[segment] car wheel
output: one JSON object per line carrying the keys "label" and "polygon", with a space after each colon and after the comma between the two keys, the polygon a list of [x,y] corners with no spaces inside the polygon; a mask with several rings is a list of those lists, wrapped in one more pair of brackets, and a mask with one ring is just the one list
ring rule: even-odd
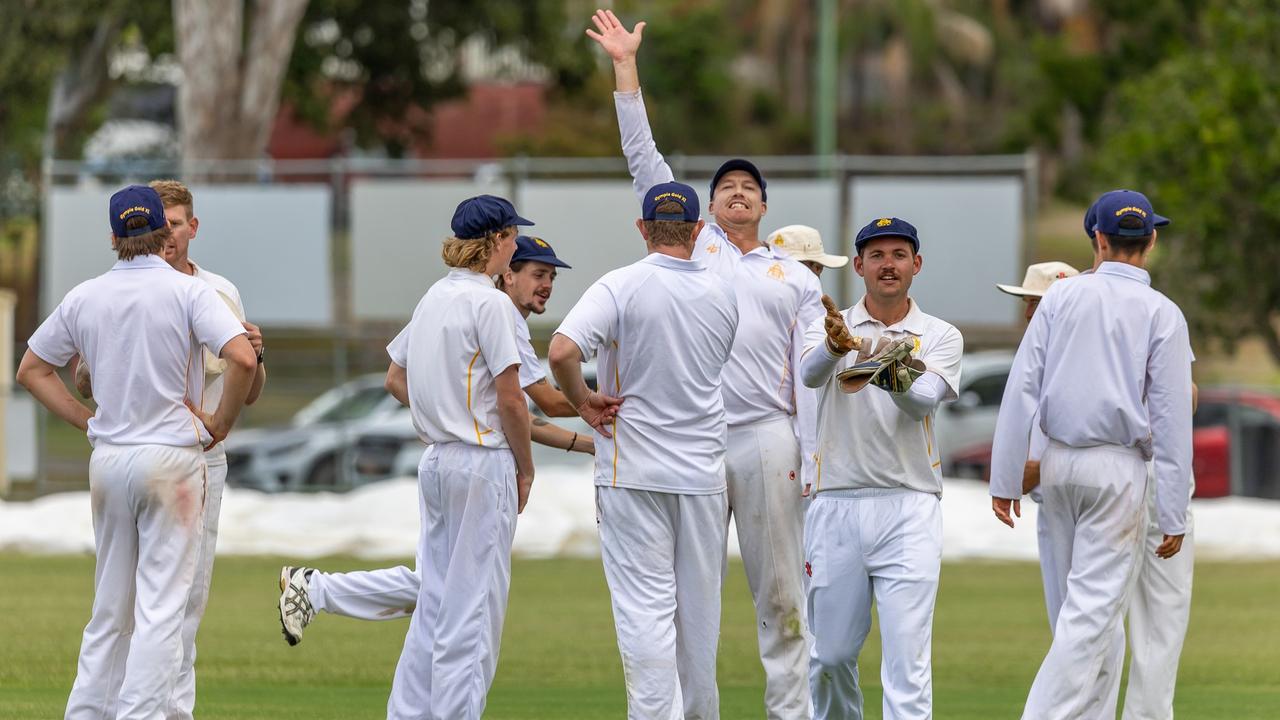
{"label": "car wheel", "polygon": [[306,488],[332,488],[338,484],[338,464],[336,456],[330,455],[322,458],[313,465],[306,478]]}

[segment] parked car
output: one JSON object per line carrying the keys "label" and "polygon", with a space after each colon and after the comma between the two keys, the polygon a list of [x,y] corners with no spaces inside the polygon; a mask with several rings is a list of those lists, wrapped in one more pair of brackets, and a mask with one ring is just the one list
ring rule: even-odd
{"label": "parked car", "polygon": [[269,492],[323,488],[347,485],[352,481],[347,472],[346,456],[351,445],[363,432],[363,427],[398,411],[402,406],[384,390],[384,374],[369,374],[354,379],[325,392],[297,412],[288,427],[235,430],[227,439],[228,483]]}
{"label": "parked car", "polygon": [[[416,476],[418,463],[426,446],[417,435],[409,408],[401,408],[398,412],[378,418],[361,427],[361,435],[354,440],[347,462],[349,476],[353,485],[360,485],[393,477]],[[590,433],[592,428],[578,418],[553,418],[552,422],[580,433]],[[596,366],[594,361],[583,365],[584,378],[591,389],[596,389]],[[564,462],[563,458],[549,457],[548,452],[562,452],[534,444],[535,465],[539,462],[539,457],[546,457],[554,462]],[[529,409],[535,416],[545,417],[530,400]],[[544,370],[550,380],[549,367],[544,359]]]}
{"label": "parked car", "polygon": [[935,415],[935,434],[939,447],[944,475],[953,476],[964,466],[957,463],[963,461],[967,450],[985,445],[989,446],[994,434],[996,418],[1014,355],[1008,351],[982,351],[965,354],[962,359],[961,379],[957,401],[940,406]]}
{"label": "parked car", "polygon": [[[1193,471],[1196,483],[1195,497],[1210,498],[1233,495],[1280,499],[1280,394],[1272,391],[1224,388],[1206,388],[1201,391],[1199,405],[1193,419]],[[988,441],[960,450],[953,459],[954,476],[990,479],[991,443]]]}

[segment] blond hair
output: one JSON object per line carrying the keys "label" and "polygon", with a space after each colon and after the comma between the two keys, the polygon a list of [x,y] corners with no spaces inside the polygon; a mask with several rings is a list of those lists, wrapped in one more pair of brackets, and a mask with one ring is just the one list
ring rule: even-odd
{"label": "blond hair", "polygon": [[[171,228],[166,224],[160,228],[139,235],[122,237],[115,236],[114,245],[119,260],[128,260],[138,257],[160,253],[171,236]],[[141,216],[135,216],[127,219],[125,223],[126,230],[130,231],[147,227],[148,219]]]}
{"label": "blond hair", "polygon": [[[691,247],[693,243],[693,229],[696,223],[676,220],[645,220],[644,224],[650,244],[657,246]],[[655,213],[666,214],[683,214],[685,209],[683,205],[673,200],[665,200],[655,208]]]}
{"label": "blond hair", "polygon": [[180,181],[171,179],[154,180],[149,183],[150,187],[155,190],[160,197],[163,205],[166,209],[171,207],[180,206],[185,207],[188,221],[194,216],[193,197],[188,187]]}
{"label": "blond hair", "polygon": [[508,226],[498,230],[490,231],[480,238],[461,239],[456,237],[450,237],[444,240],[441,254],[446,266],[454,268],[463,268],[483,273],[499,241],[509,232],[514,234],[515,226]]}

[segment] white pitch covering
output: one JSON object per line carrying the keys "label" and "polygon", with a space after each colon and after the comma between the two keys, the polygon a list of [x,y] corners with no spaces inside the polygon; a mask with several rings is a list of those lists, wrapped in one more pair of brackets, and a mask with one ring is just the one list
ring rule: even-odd
{"label": "white pitch covering", "polygon": [[[218,554],[223,555],[278,555],[299,560],[343,553],[372,560],[401,559],[413,556],[418,528],[417,484],[411,479],[400,479],[375,484],[344,494],[328,493],[271,495],[229,487],[223,501]],[[586,468],[551,467],[538,472],[531,500],[518,522],[514,553],[522,557],[598,556],[593,487]],[[944,484],[944,559],[975,559],[1036,560],[1035,503],[1024,502],[1022,520],[1013,531],[998,523],[991,514],[986,484],[967,480],[947,480]],[[0,502],[0,551],[36,553],[91,553],[94,548],[88,492],[57,494],[29,502]],[[1244,498],[1193,501],[1198,559],[1280,559],[1280,502]],[[736,535],[730,531],[730,554],[737,555]]]}

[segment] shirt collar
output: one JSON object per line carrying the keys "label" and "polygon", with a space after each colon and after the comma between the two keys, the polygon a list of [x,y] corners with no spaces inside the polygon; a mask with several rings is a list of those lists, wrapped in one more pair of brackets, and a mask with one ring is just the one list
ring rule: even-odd
{"label": "shirt collar", "polygon": [[1138,281],[1150,286],[1150,274],[1144,269],[1126,263],[1111,261],[1103,261],[1096,270],[1096,274],[1101,274],[1114,275]]}
{"label": "shirt collar", "polygon": [[760,243],[760,248],[753,249],[744,254],[728,237],[726,232],[717,224],[713,223],[709,223],[704,226],[704,232],[711,232],[716,235],[721,244],[731,249],[740,256],[756,253],[758,249],[763,249],[765,257],[775,258],[780,257],[771,246],[764,243]]}
{"label": "shirt collar", "polygon": [[471,282],[491,288],[495,287],[493,278],[485,274],[464,268],[452,268],[449,273],[449,278],[459,281]]}
{"label": "shirt collar", "polygon": [[173,269],[159,254],[153,254],[149,255],[137,256],[127,260],[117,260],[111,270],[127,270],[142,269],[165,268],[172,270]]}
{"label": "shirt collar", "polygon": [[673,257],[662,253],[652,252],[642,260],[645,262],[667,268],[682,271],[696,271],[704,269],[705,265],[699,260],[685,260]]}
{"label": "shirt collar", "polygon": [[[910,334],[919,336],[925,334],[926,317],[912,298],[908,298],[909,308],[907,315],[899,322],[891,326],[885,326],[885,330],[904,331]],[[871,317],[865,307],[866,294],[849,310],[848,324],[852,327],[868,322],[873,322],[879,325],[883,326],[881,322]]]}

